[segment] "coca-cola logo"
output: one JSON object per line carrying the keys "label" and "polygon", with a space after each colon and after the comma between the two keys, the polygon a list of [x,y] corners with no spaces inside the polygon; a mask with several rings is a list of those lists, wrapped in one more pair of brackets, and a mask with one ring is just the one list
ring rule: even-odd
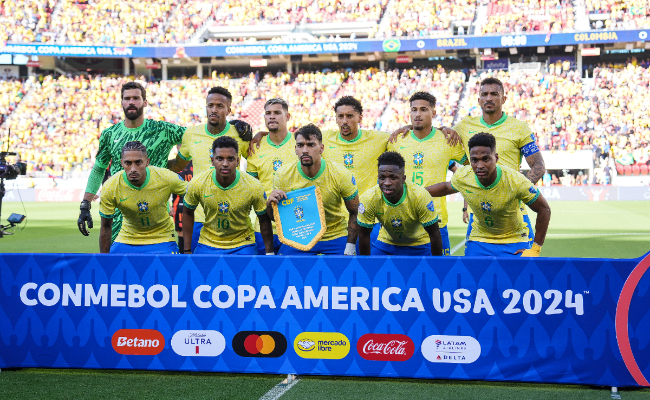
{"label": "coca-cola logo", "polygon": [[399,334],[365,334],[358,339],[357,344],[357,350],[361,357],[367,360],[382,361],[405,361],[411,358],[414,353],[415,347],[413,342],[408,336]]}

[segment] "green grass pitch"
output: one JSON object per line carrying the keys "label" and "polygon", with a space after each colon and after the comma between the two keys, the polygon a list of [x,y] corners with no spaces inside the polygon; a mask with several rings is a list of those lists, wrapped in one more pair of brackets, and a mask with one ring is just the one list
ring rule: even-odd
{"label": "green grass pitch", "polygon": [[[258,399],[283,379],[277,375],[246,375],[206,373],[19,369],[0,372],[0,399],[159,399]],[[650,202],[551,202],[552,216],[548,235],[541,256],[552,257],[638,258],[650,251]],[[301,377],[301,381],[280,398],[288,400],[295,399],[452,399],[456,400],[473,399],[611,399],[609,389],[580,386],[400,379],[372,379],[329,377]],[[95,225],[89,237],[83,237],[77,230],[78,203],[26,203],[27,225],[23,230],[0,239],[0,252],[43,252],[90,253],[98,251],[99,222],[98,204],[94,202],[92,211]],[[452,248],[464,239],[466,227],[461,218],[461,202],[449,202],[449,230]],[[650,389],[622,389],[620,393],[623,400],[650,399]],[[24,214],[22,206],[18,203],[4,203],[2,211],[3,220],[12,212]],[[463,255],[462,245],[454,255]]]}

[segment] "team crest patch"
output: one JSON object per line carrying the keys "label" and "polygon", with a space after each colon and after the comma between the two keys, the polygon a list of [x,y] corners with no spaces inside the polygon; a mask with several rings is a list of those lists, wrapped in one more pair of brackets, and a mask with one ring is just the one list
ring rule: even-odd
{"label": "team crest patch", "polygon": [[221,214],[227,214],[229,211],[230,204],[226,201],[220,201],[222,202],[218,202],[218,213]]}
{"label": "team crest patch", "polygon": [[492,206],[490,202],[481,202],[481,206],[483,211],[487,212],[491,212],[491,210]]}
{"label": "team crest patch", "polygon": [[356,180],[354,176],[352,176],[352,181],[351,179],[352,184],[356,186]]}
{"label": "team crest patch", "polygon": [[435,212],[435,208],[434,203],[432,200],[428,205],[427,203],[427,208],[428,210],[433,212],[434,210]]}
{"label": "team crest patch", "polygon": [[413,163],[415,168],[422,168],[422,166],[424,159],[424,154],[421,152],[417,152],[413,154]]}
{"label": "team crest patch", "polygon": [[267,197],[266,192],[263,193],[263,197],[266,201]]}
{"label": "team crest patch", "polygon": [[351,153],[345,153],[343,156],[344,165],[348,168],[353,167],[354,161],[354,155]]}
{"label": "team crest patch", "polygon": [[361,203],[360,203],[358,208],[358,212],[361,214],[363,214],[365,212],[365,208],[363,204]]}
{"label": "team crest patch", "polygon": [[274,159],[273,162],[273,170],[276,171],[281,168],[283,164],[282,160],[278,159]]}
{"label": "team crest patch", "polygon": [[137,205],[139,209],[140,212],[147,212],[148,210],[148,202],[143,200],[139,202],[138,201]]}
{"label": "team crest patch", "polygon": [[537,189],[533,186],[532,186],[529,188],[529,192],[532,194],[537,194]]}
{"label": "team crest patch", "polygon": [[391,220],[391,224],[393,228],[401,228],[402,226],[402,221],[400,218],[394,217]]}
{"label": "team crest patch", "polygon": [[300,206],[296,206],[294,209],[294,214],[296,218],[297,221],[295,222],[303,222],[304,212],[303,208]]}

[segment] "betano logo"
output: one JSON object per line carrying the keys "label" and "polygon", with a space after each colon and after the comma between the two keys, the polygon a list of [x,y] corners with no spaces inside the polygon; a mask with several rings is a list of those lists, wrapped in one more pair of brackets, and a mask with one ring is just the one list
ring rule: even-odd
{"label": "betano logo", "polygon": [[276,358],[281,356],[286,352],[287,346],[287,341],[284,335],[278,332],[272,331],[241,331],[236,334],[232,341],[232,347],[236,354],[242,357],[259,357]]}
{"label": "betano logo", "polygon": [[481,348],[480,344],[475,338],[466,336],[433,335],[426,338],[422,343],[421,350],[424,358],[431,362],[448,363],[460,363],[465,364],[472,363],[478,359],[481,353]]}
{"label": "betano logo", "polygon": [[117,353],[125,355],[157,355],[165,348],[165,340],[162,334],[158,330],[144,329],[120,329],[113,334],[112,339],[112,344],[113,348]]}
{"label": "betano logo", "polygon": [[350,350],[349,339],[343,334],[335,332],[303,332],[297,336],[294,342],[294,348],[296,353],[302,358],[323,359],[341,359],[347,356]]}
{"label": "betano logo", "polygon": [[220,332],[213,330],[183,330],[175,332],[171,340],[171,345],[174,352],[181,356],[190,356],[217,357],[225,350],[226,342],[224,337]]}

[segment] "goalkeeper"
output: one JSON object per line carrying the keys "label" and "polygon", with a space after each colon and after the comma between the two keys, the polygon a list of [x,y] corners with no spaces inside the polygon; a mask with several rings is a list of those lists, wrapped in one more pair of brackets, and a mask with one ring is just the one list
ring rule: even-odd
{"label": "goalkeeper", "polygon": [[[524,175],[504,165],[497,165],[499,157],[496,151],[496,138],[488,133],[477,133],[468,142],[468,147],[471,165],[459,168],[452,177],[451,182],[444,182],[426,187],[432,197],[440,197],[460,192],[475,213],[465,251],[465,256],[489,256],[510,257],[520,254],[525,257],[538,257],[544,242],[550,220],[551,212],[549,205],[536,187]],[[537,213],[534,241],[531,248],[528,239],[528,229],[519,206],[520,200]]]}

